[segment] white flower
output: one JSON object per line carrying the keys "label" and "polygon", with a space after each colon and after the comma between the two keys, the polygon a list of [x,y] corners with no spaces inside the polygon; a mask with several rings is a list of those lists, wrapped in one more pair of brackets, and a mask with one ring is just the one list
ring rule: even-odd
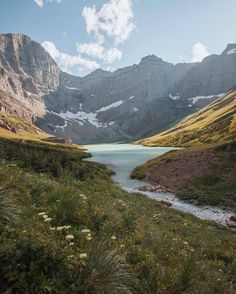
{"label": "white flower", "polygon": [[37,214],[40,216],[42,216],[46,214],[45,212],[42,212]]}
{"label": "white flower", "polygon": [[82,259],[86,259],[88,257],[86,253],[82,253],[78,255],[80,256],[79,257]]}
{"label": "white flower", "polygon": [[46,222],[51,222],[52,220],[52,218],[47,218],[43,220]]}
{"label": "white flower", "polygon": [[21,232],[25,234],[26,232],[26,230],[24,230]]}
{"label": "white flower", "polygon": [[66,229],[70,229],[71,227],[71,225],[68,225],[63,227]]}
{"label": "white flower", "polygon": [[82,228],[81,233],[86,235],[89,234],[90,234],[90,230],[88,229],[83,229]]}
{"label": "white flower", "polygon": [[48,215],[45,214],[44,216],[43,214],[43,218],[46,219],[48,218]]}
{"label": "white flower", "polygon": [[66,240],[70,241],[73,240],[74,240],[74,236],[72,235],[66,235]]}
{"label": "white flower", "polygon": [[118,238],[114,235],[112,236],[111,237],[112,240],[116,240]]}
{"label": "white flower", "polygon": [[56,229],[55,227],[52,227],[48,230],[53,231],[57,230]]}
{"label": "white flower", "polygon": [[72,242],[68,244],[70,245],[68,246],[73,246],[74,244],[74,242]]}
{"label": "white flower", "polygon": [[86,240],[88,241],[92,240],[92,238],[90,234],[86,236]]}
{"label": "white flower", "polygon": [[58,231],[62,231],[64,228],[64,226],[60,226],[55,229]]}

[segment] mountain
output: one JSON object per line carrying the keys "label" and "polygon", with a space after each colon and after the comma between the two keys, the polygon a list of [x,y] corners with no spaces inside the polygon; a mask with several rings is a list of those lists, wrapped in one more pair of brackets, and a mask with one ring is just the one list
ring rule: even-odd
{"label": "mountain", "polygon": [[178,93],[182,98],[186,98],[195,103],[199,104],[199,102],[203,103],[204,99],[207,105],[221,95],[229,91],[236,83],[236,44],[228,44],[225,50],[219,55],[211,55],[207,57],[200,63],[195,64],[183,77],[174,87],[173,93]]}
{"label": "mountain", "polygon": [[158,145],[165,146],[187,146],[199,144],[203,144],[216,143],[234,140],[236,140],[236,90],[232,90],[225,95],[199,111],[185,118],[173,127],[164,132],[149,138],[140,141],[138,142],[145,145],[154,146]]}
{"label": "mountain", "polygon": [[[192,113],[201,107],[220,96],[235,84],[234,78],[236,69],[236,55],[234,51],[236,45],[232,44],[220,55],[215,55],[204,59],[202,63],[178,64],[174,65],[164,61],[154,55],[145,56],[139,63],[111,72],[98,69],[84,77],[78,77],[62,72],[55,62],[42,46],[28,37],[20,34],[2,34],[0,38],[0,102],[1,110],[20,117],[34,123],[43,130],[54,135],[63,136],[72,140],[77,143],[90,143],[124,141],[128,141],[152,135],[156,132],[161,132],[187,115]],[[200,71],[202,81],[215,81],[211,87],[203,85],[197,80]],[[208,72],[205,63],[210,63]]]}
{"label": "mountain", "polygon": [[59,77],[60,70],[54,61],[46,51],[37,43],[33,41],[28,37],[24,35],[6,34],[0,36],[0,101],[1,111],[6,111],[24,118],[28,121],[34,121],[35,117],[43,115],[46,113],[45,106],[42,97],[51,90],[54,91],[59,84]]}
{"label": "mountain", "polygon": [[56,91],[52,92],[44,97],[45,104],[48,111],[47,115],[37,120],[37,124],[46,131],[68,136],[77,142],[108,142],[115,141],[132,140],[151,133],[151,130],[156,128],[160,130],[191,112],[193,112],[193,110],[186,101],[181,100],[176,101],[169,97],[169,90],[175,83],[180,78],[193,66],[190,64],[174,65],[163,61],[163,60],[153,55],[142,59],[139,64],[117,70],[113,73],[99,69],[82,78],[75,77],[64,73],[60,74],[60,84]]}

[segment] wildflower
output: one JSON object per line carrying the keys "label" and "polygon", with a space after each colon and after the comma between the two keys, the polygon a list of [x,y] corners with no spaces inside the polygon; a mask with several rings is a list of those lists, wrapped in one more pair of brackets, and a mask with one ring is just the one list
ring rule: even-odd
{"label": "wildflower", "polygon": [[125,246],[126,245],[122,244],[121,243],[120,248],[125,248]]}
{"label": "wildflower", "polygon": [[48,218],[48,215],[45,214],[44,216],[43,214],[43,218],[46,219]]}
{"label": "wildflower", "polygon": [[78,195],[84,200],[87,200],[87,197],[83,194]]}
{"label": "wildflower", "polygon": [[73,246],[74,244],[74,242],[72,242],[68,244],[70,245],[68,246]]}
{"label": "wildflower", "polygon": [[45,212],[42,212],[37,214],[40,216],[42,216],[46,214]]}
{"label": "wildflower", "polygon": [[52,227],[48,230],[53,231],[57,230],[56,229],[55,227]]}
{"label": "wildflower", "polygon": [[88,241],[92,240],[92,238],[90,234],[86,236],[86,240]]}
{"label": "wildflower", "polygon": [[86,259],[88,257],[86,253],[82,253],[78,255],[80,256],[79,257],[82,259]]}
{"label": "wildflower", "polygon": [[188,245],[188,242],[184,241],[183,244]]}
{"label": "wildflower", "polygon": [[71,227],[71,225],[68,225],[63,227],[66,229],[70,229]]}
{"label": "wildflower", "polygon": [[112,241],[113,240],[116,240],[117,239],[115,235],[111,236]]}
{"label": "wildflower", "polygon": [[62,231],[64,228],[64,226],[60,226],[55,229],[58,231]]}
{"label": "wildflower", "polygon": [[21,232],[25,234],[26,232],[26,230],[24,230]]}
{"label": "wildflower", "polygon": [[89,234],[90,234],[90,230],[88,229],[83,229],[82,228],[81,233],[86,235]]}
{"label": "wildflower", "polygon": [[66,240],[70,241],[73,240],[74,240],[74,236],[72,235],[66,235]]}
{"label": "wildflower", "polygon": [[45,217],[44,222],[51,222],[52,220],[52,218],[46,218]]}

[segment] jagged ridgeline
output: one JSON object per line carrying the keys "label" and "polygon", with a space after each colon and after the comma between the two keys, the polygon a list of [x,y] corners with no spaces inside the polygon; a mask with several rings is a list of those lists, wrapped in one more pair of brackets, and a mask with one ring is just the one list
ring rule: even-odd
{"label": "jagged ridgeline", "polygon": [[[84,77],[78,77],[62,72],[54,61],[41,45],[24,35],[12,34],[1,34],[0,39],[0,79],[1,91],[0,96],[1,110],[20,117],[30,122],[35,122],[41,129],[52,134],[66,137],[77,143],[86,143],[124,141],[130,141],[151,135],[164,130],[187,115],[192,113],[228,92],[235,85],[236,67],[236,44],[229,44],[222,54],[208,56],[200,63],[185,63],[173,65],[153,55],[145,57],[137,64],[110,72],[99,69]],[[1,126],[6,127],[5,121]]]}

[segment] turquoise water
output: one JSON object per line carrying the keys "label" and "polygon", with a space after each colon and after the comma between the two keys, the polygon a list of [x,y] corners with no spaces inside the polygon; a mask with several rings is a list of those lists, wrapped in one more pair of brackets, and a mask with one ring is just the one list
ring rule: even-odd
{"label": "turquoise water", "polygon": [[137,192],[145,195],[153,199],[160,200],[166,200],[172,202],[172,208],[185,212],[190,213],[202,219],[213,220],[223,224],[225,221],[234,212],[227,212],[216,207],[208,206],[198,206],[182,201],[170,193],[161,193],[144,191],[140,192],[139,187],[147,185],[145,181],[133,180],[130,178],[130,174],[134,168],[146,162],[151,159],[161,155],[168,151],[177,149],[179,148],[165,147],[147,147],[139,145],[127,144],[101,144],[97,145],[85,145],[84,147],[92,154],[92,158],[87,160],[97,162],[104,164],[115,172],[115,174],[112,178],[115,183],[128,192]]}

